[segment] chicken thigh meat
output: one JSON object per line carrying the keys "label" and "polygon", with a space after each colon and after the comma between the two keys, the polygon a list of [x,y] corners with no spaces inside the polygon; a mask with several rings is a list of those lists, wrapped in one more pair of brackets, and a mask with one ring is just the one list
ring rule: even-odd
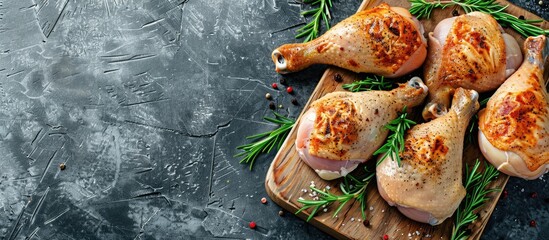
{"label": "chicken thigh meat", "polygon": [[391,7],[385,3],[376,7],[358,12],[350,17],[340,22],[318,38],[306,43],[286,44],[274,50],[272,54],[272,58],[276,66],[276,72],[285,73],[299,71],[308,67],[313,64],[326,64],[333,65],[356,72],[371,73],[387,77],[396,77],[404,75],[420,67],[426,58],[426,40],[423,35],[423,26],[405,8]]}
{"label": "chicken thigh meat", "polygon": [[406,106],[410,108],[421,104],[427,94],[428,89],[419,78],[415,77],[391,91],[343,92],[336,92],[330,93],[312,103],[310,109],[302,116],[298,126],[296,142],[297,151],[302,160],[317,172],[322,179],[330,180],[344,176],[356,168],[359,163],[367,161],[372,155],[383,143],[388,134],[384,126],[396,117],[398,113]]}

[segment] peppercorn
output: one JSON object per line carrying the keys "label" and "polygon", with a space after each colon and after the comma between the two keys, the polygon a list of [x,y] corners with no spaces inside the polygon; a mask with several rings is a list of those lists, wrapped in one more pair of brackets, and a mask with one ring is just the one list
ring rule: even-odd
{"label": "peppercorn", "polygon": [[65,170],[66,168],[66,167],[65,163],[61,163],[59,166],[60,170]]}
{"label": "peppercorn", "polygon": [[295,105],[298,105],[298,100],[296,98],[292,98],[291,103]]}
{"label": "peppercorn", "polygon": [[275,83],[271,83],[273,84],[271,85],[273,89],[277,89],[278,87],[279,86]]}
{"label": "peppercorn", "polygon": [[536,227],[536,225],[537,225],[535,220],[531,220],[529,223],[530,226],[532,227]]}
{"label": "peppercorn", "polygon": [[522,15],[521,14],[518,18],[518,19],[523,20],[525,20],[525,17]]}
{"label": "peppercorn", "polygon": [[386,233],[383,237],[383,240],[388,240],[389,238],[389,237]]}
{"label": "peppercorn", "polygon": [[272,100],[269,104],[269,108],[273,110],[276,109],[276,105]]}
{"label": "peppercorn", "polygon": [[280,79],[280,83],[283,85],[287,85],[287,80],[285,78],[281,78],[283,79]]}
{"label": "peppercorn", "polygon": [[370,221],[366,219],[363,221],[363,225],[368,228],[372,227],[371,226]]}
{"label": "peppercorn", "polygon": [[256,223],[253,221],[252,220],[249,224],[249,226],[251,229],[255,229],[256,227]]}
{"label": "peppercorn", "polygon": [[281,110],[283,107],[283,105],[281,104],[278,106]]}
{"label": "peppercorn", "polygon": [[530,195],[531,198],[537,198],[538,195],[537,192],[532,192]]}
{"label": "peppercorn", "polygon": [[458,16],[459,14],[459,13],[455,8],[452,12],[453,17],[454,16]]}
{"label": "peppercorn", "polygon": [[271,100],[272,99],[272,95],[270,93],[266,93],[265,97],[267,100]]}
{"label": "peppercorn", "polygon": [[344,81],[343,80],[342,76],[338,73],[337,72],[334,76],[334,80],[339,83],[340,82]]}
{"label": "peppercorn", "polygon": [[261,197],[261,202],[262,204],[266,204],[267,202],[267,200],[264,196],[262,199]]}
{"label": "peppercorn", "polygon": [[292,92],[293,94],[293,88],[291,87],[287,87],[286,91],[291,94]]}
{"label": "peppercorn", "polygon": [[279,216],[283,216],[284,215],[284,211],[280,210],[278,213]]}

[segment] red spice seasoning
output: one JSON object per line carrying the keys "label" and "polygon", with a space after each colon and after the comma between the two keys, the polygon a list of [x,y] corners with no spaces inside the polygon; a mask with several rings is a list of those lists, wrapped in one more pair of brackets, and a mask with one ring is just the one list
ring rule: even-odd
{"label": "red spice seasoning", "polygon": [[272,83],[272,85],[271,85],[273,89],[277,89],[278,87],[277,83]]}
{"label": "red spice seasoning", "polygon": [[293,94],[293,88],[291,87],[287,87],[286,91],[291,94],[292,92]]}
{"label": "red spice seasoning", "polygon": [[253,221],[252,220],[249,224],[249,226],[251,229],[255,229],[256,227],[256,223]]}
{"label": "red spice seasoning", "polygon": [[502,194],[502,198],[504,198],[504,199],[508,197],[508,191],[506,190],[504,190]]}

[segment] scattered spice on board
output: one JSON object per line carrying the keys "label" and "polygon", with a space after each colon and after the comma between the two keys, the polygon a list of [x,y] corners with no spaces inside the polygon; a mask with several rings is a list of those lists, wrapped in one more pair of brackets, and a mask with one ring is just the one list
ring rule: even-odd
{"label": "scattered spice on board", "polygon": [[277,83],[272,83],[272,85],[271,85],[273,89],[277,89],[278,87]]}
{"label": "scattered spice on board", "polygon": [[342,76],[338,73],[336,73],[333,78],[334,78],[335,81],[338,82],[338,83],[343,81],[343,80]]}
{"label": "scattered spice on board", "polygon": [[66,168],[66,167],[65,163],[61,163],[59,166],[60,170],[65,170]]}
{"label": "scattered spice on board", "polygon": [[252,220],[249,224],[249,226],[251,229],[255,229],[256,227],[256,223],[253,221]]}

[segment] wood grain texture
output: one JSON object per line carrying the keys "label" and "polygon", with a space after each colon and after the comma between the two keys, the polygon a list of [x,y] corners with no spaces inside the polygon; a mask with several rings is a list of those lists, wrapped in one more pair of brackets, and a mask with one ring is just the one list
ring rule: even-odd
{"label": "wood grain texture", "polygon": [[[339,239],[381,239],[385,233],[392,239],[448,239],[451,234],[454,216],[436,227],[410,220],[404,216],[395,208],[388,205],[380,196],[373,181],[368,190],[366,217],[370,223],[370,227],[364,227],[359,204],[354,202],[349,202],[336,217],[332,217],[332,212],[339,206],[335,204],[328,208],[328,213],[321,212],[309,222],[331,235]],[[266,189],[268,194],[278,205],[291,212],[296,212],[302,205],[297,202],[298,198],[310,199],[308,188],[313,180],[317,188],[331,187],[334,193],[341,193],[338,188],[340,180],[326,181],[322,179],[298,157],[295,147],[297,128],[293,128],[272,163],[266,177]],[[332,67],[327,69],[313,92],[302,113],[308,109],[310,103],[328,93],[336,91],[343,91],[342,85],[359,79],[359,75],[339,68]],[[489,195],[490,199],[479,212],[479,218],[472,225],[470,239],[479,239],[500,196],[501,192],[494,192]],[[431,19],[421,20],[427,33],[433,30],[437,23],[446,18],[451,16],[454,9],[463,14],[462,10],[458,8],[450,8],[442,10],[438,9],[434,11]],[[464,150],[464,160],[471,166],[477,158],[484,160],[475,141],[474,144],[466,144]],[[386,2],[393,6],[410,7],[409,2],[396,0],[374,1],[364,0],[358,11],[376,6],[382,2]],[[540,18],[514,5],[510,5],[506,11],[516,16],[523,16],[528,19],[538,19]],[[499,178],[489,187],[503,189],[509,177],[501,173]],[[504,29],[516,38],[521,46],[525,38],[510,29]],[[336,82],[333,77],[338,74],[342,76],[344,82]],[[309,212],[305,211],[297,215],[303,219],[307,218]],[[549,28],[549,23],[545,21],[540,25],[544,28]],[[421,111],[422,106],[414,109],[415,113]],[[301,120],[301,115],[297,120],[297,126]],[[503,4],[509,4],[505,1],[498,1]],[[404,77],[401,81],[407,81]]]}

